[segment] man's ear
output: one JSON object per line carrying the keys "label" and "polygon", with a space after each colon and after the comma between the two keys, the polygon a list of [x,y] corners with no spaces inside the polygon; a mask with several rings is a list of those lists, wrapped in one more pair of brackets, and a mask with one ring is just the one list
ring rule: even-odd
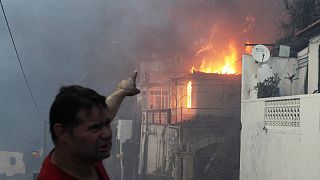
{"label": "man's ear", "polygon": [[70,138],[70,133],[66,130],[62,124],[58,123],[54,125],[53,128],[53,129],[58,141],[63,143],[64,142],[68,142]]}

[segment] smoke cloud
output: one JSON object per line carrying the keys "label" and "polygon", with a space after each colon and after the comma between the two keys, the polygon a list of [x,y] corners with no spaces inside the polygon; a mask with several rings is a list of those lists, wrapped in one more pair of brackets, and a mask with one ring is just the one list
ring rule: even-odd
{"label": "smoke cloud", "polygon": [[[243,44],[247,41],[254,43],[269,43],[273,41],[277,31],[274,23],[281,14],[282,10],[278,1],[271,2],[260,0],[129,0],[57,0],[53,1],[45,0],[40,1],[34,0],[21,1],[13,0],[2,0],[25,73],[44,120],[40,117],[35,109],[19,66],[6,25],[3,14],[0,14],[0,52],[2,56],[0,70],[0,96],[1,104],[0,149],[24,152],[41,148],[43,140],[43,120],[47,121],[49,108],[60,85],[79,84],[91,87],[104,94],[110,94],[115,87],[118,81],[131,75],[130,73],[139,67],[139,61],[143,58],[155,54],[159,56],[168,57],[180,54],[191,54],[189,61],[197,57],[197,52],[203,47],[210,44],[217,51],[227,46],[229,40],[234,41],[238,49],[244,49]],[[135,108],[131,106],[133,99],[128,99],[124,104],[119,114],[120,117],[129,118],[134,117]]]}

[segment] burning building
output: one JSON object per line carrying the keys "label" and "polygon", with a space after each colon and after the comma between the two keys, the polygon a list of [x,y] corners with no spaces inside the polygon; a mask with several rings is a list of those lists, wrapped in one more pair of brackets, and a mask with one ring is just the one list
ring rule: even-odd
{"label": "burning building", "polygon": [[239,166],[240,120],[240,109],[241,77],[233,71],[227,75],[221,72],[207,73],[198,71],[194,66],[191,71],[180,67],[189,67],[183,56],[178,56],[173,59],[169,59],[153,58],[153,60],[146,60],[141,62],[140,77],[140,84],[141,93],[138,100],[141,107],[141,135],[139,153],[138,174],[143,179],[173,179],[177,180],[196,179],[212,179],[212,177],[223,179],[238,179]]}

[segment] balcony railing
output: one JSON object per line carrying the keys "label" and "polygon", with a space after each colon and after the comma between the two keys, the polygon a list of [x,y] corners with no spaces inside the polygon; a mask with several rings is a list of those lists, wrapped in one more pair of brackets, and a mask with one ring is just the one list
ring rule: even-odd
{"label": "balcony railing", "polygon": [[171,124],[171,109],[163,109],[159,110],[146,110],[142,111],[142,115],[143,119],[142,121],[143,123],[154,124]]}
{"label": "balcony railing", "polygon": [[265,127],[274,126],[298,127],[300,127],[300,98],[294,98],[290,99],[286,99],[270,100],[264,102],[264,119]]}
{"label": "balcony railing", "polygon": [[171,109],[149,110],[144,110],[142,111],[143,119],[143,123],[154,124],[177,124],[193,120],[209,120],[213,118],[213,117],[224,118],[239,116],[240,112],[240,109],[228,108],[183,108],[181,107],[177,109]]}
{"label": "balcony railing", "polygon": [[243,127],[249,127],[267,130],[275,130],[296,132],[300,132],[305,130],[308,128],[313,128],[319,126],[318,131],[320,132],[319,120],[320,114],[320,94],[308,94],[304,95],[300,95],[280,97],[267,98],[251,100],[242,100],[241,119]]}

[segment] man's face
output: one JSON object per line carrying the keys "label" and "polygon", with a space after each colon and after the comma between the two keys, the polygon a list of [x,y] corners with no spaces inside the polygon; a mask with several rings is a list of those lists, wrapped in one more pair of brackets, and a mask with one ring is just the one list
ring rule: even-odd
{"label": "man's face", "polygon": [[101,160],[106,158],[110,156],[110,152],[112,143],[112,132],[110,124],[111,120],[108,116],[107,108],[103,107],[94,107],[91,111],[81,110],[78,112],[78,116],[81,120],[80,124],[74,128],[73,134],[70,139],[71,139],[70,144],[70,149],[76,157],[85,161],[93,162]]}

